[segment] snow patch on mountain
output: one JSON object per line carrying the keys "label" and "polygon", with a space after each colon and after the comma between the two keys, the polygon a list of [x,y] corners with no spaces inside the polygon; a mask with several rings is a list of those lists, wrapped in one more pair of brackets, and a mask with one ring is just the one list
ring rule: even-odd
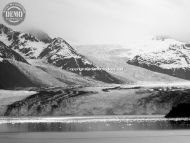
{"label": "snow patch on mountain", "polygon": [[128,49],[128,51],[124,53],[122,53],[119,55],[117,56],[122,57],[126,57],[130,59],[134,58],[136,55],[147,54],[161,51],[165,51],[166,50],[170,47],[175,46],[179,46],[184,45],[184,43],[173,39],[167,38],[169,39],[154,39],[138,43],[132,43],[124,47],[124,49]]}
{"label": "snow patch on mountain", "polygon": [[1,33],[0,35],[0,39],[6,46],[10,46],[12,42],[9,40],[8,39],[7,35],[5,33]]}
{"label": "snow patch on mountain", "polygon": [[18,36],[18,40],[16,41],[12,44],[12,48],[16,51],[23,54],[26,57],[33,58],[37,58],[43,50],[45,48],[49,45],[45,43],[41,41],[40,41],[33,36],[28,34],[22,33]]}

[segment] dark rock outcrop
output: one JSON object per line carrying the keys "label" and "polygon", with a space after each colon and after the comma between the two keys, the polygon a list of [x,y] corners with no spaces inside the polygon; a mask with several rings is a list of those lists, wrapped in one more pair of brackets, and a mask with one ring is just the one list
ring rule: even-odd
{"label": "dark rock outcrop", "polygon": [[190,90],[186,90],[188,91],[184,93],[184,92],[181,93],[178,98],[177,103],[173,105],[172,109],[170,111],[165,117],[168,118],[189,118],[190,116]]}
{"label": "dark rock outcrop", "polygon": [[165,117],[168,118],[190,118],[190,102],[188,103],[181,103],[174,107],[172,109]]}

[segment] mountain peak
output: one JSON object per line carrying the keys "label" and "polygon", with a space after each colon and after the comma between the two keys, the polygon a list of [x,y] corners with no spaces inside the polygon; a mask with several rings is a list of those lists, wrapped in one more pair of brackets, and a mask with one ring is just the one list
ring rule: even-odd
{"label": "mountain peak", "polygon": [[68,51],[71,55],[71,52],[73,56],[73,54],[77,54],[74,48],[62,38],[58,37],[59,38],[54,38],[51,43],[49,47],[53,50],[54,49],[55,51],[55,49],[60,51],[64,50],[64,54],[65,52],[68,53]]}
{"label": "mountain peak", "polygon": [[56,46],[57,45],[65,44],[66,42],[63,38],[57,37],[58,38],[54,38],[52,41],[52,44]]}
{"label": "mountain peak", "polygon": [[63,38],[58,37],[56,38],[55,38],[52,40],[52,44],[61,46],[62,44],[62,46],[67,45],[68,47],[72,47],[69,45],[70,44],[66,42]]}
{"label": "mountain peak", "polygon": [[68,58],[72,58],[70,57],[76,58],[80,57],[79,56],[73,47],[71,47],[64,39],[57,37],[59,38],[54,38],[50,44],[48,46],[40,55],[40,57],[45,57],[43,56],[50,57],[52,58],[50,59],[56,59],[61,57]]}

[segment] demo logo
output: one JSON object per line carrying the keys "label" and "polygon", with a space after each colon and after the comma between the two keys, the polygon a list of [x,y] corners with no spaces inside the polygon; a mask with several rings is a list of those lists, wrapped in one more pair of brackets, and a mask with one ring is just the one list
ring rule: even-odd
{"label": "demo logo", "polygon": [[16,2],[12,2],[8,4],[7,4],[3,10],[3,11],[2,15],[6,23],[12,25],[18,25],[22,23],[24,21],[26,14],[25,8],[20,4]]}

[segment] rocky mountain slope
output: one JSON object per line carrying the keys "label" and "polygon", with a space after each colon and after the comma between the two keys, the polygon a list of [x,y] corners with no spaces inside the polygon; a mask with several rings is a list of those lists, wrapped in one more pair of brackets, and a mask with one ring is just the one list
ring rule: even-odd
{"label": "rocky mountain slope", "polygon": [[25,63],[27,63],[27,62],[21,55],[17,53],[13,50],[8,47],[2,42],[0,40],[0,62],[1,62],[5,59],[11,59]]}

